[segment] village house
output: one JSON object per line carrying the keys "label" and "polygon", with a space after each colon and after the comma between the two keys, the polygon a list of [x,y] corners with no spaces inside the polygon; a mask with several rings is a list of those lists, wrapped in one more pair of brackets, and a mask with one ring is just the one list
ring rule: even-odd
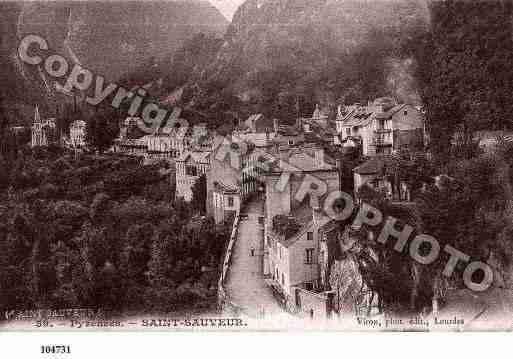
{"label": "village house", "polygon": [[115,139],[111,150],[116,153],[123,153],[132,156],[145,157],[148,150],[148,141],[146,136],[145,138],[145,134],[139,127],[139,123],[142,119],[135,117],[128,117],[120,123],[120,132],[118,138]]}
{"label": "village house", "polygon": [[320,108],[318,104],[316,107],[311,117],[307,118],[303,117],[299,118],[297,126],[304,134],[304,141],[308,143],[321,143],[325,145],[329,145],[338,144],[336,137],[337,133],[334,121],[329,120],[329,117],[326,111]]}
{"label": "village house", "polygon": [[[354,189],[357,196],[362,187],[367,186],[382,194],[388,199],[397,202],[412,202],[421,189],[433,184],[434,179],[427,175],[416,178],[416,184],[412,183],[403,178],[399,178],[398,174],[395,170],[399,164],[398,161],[401,155],[377,155],[372,157],[357,167],[353,169],[354,185]],[[416,161],[428,155],[421,153],[415,153],[401,158],[401,166],[406,166],[414,169]]]}
{"label": "village house", "polygon": [[[270,277],[273,283],[290,303],[294,303],[295,288],[301,288],[307,291],[313,291],[318,286],[319,274],[317,259],[319,255],[319,230],[330,220],[319,210],[323,199],[308,195],[301,201],[295,196],[303,182],[303,176],[308,174],[326,182],[328,193],[339,189],[339,174],[334,162],[331,158],[325,157],[323,148],[283,149],[279,152],[280,160],[278,165],[272,167],[265,175],[265,191],[264,262],[264,274]],[[280,178],[283,174],[291,176],[282,187]],[[279,226],[287,228],[294,230],[285,230]]]}
{"label": "village house", "polygon": [[[151,161],[154,160],[161,160],[174,161],[183,153],[184,153],[187,147],[187,140],[184,131],[166,122],[164,126],[157,128],[152,134],[145,137],[147,141],[147,160]],[[173,111],[174,116],[179,116],[179,111],[176,115]]]}
{"label": "village house", "polygon": [[[294,209],[288,218],[284,216],[278,216],[274,217],[273,230],[268,232],[266,249],[268,253],[270,271],[269,276],[274,286],[278,288],[290,306],[307,313],[313,317],[326,317],[330,311],[329,297],[320,285],[319,257],[321,252],[320,241],[323,229],[330,226],[330,219],[324,215],[319,207],[311,204],[306,204]],[[296,223],[296,230],[289,233],[280,233],[279,222],[284,220]]]}
{"label": "village house", "polygon": [[305,142],[305,135],[302,128],[297,123],[294,125],[280,125],[279,120],[274,118],[273,122],[274,134],[275,134],[274,138],[272,142],[274,146],[297,146]]}
{"label": "village house", "polygon": [[85,135],[86,137],[86,122],[82,120],[76,120],[78,121],[73,121],[70,126],[70,136],[69,138],[71,147],[74,148],[82,148],[86,146]]}
{"label": "village house", "polygon": [[148,148],[146,136],[141,138],[131,139],[132,138],[119,139],[115,140],[114,144],[111,150],[116,153],[120,153],[131,156],[144,157],[146,156]]}
{"label": "village house", "polygon": [[199,152],[208,152],[212,151],[215,145],[215,139],[209,131],[205,123],[200,123],[189,128],[185,135],[184,141],[183,145],[185,150],[189,150]]}
{"label": "village house", "polygon": [[[513,143],[513,132],[509,131],[505,131],[497,130],[493,131],[487,130],[489,131],[475,131],[468,135],[473,143],[477,144],[480,150],[481,150],[485,153],[492,153],[496,151],[502,143]],[[451,139],[451,145],[455,146],[463,144],[467,141],[466,134],[462,129],[455,131]]]}
{"label": "village house", "polygon": [[236,129],[232,132],[231,137],[232,142],[237,143],[251,143],[258,148],[265,148],[271,146],[276,134],[273,127],[273,122],[261,114],[253,114],[246,121],[239,123]]}
{"label": "village house", "polygon": [[210,156],[211,152],[203,151],[194,151],[186,150],[176,161],[176,198],[182,198],[189,203],[192,200],[193,196],[192,188],[202,175],[206,175],[210,166]]}
{"label": "village house", "polygon": [[424,115],[418,108],[409,104],[397,104],[390,98],[380,98],[366,105],[356,104],[343,108],[339,107],[336,123],[337,132],[340,134],[338,142],[343,141],[347,138],[358,138],[362,144],[362,151],[364,156],[372,156],[378,154],[391,154],[404,149],[413,150],[422,150],[424,146]]}
{"label": "village house", "polygon": [[389,162],[389,158],[382,155],[380,156],[375,156],[354,169],[354,187],[355,193],[358,193],[361,188],[365,185],[369,186],[376,190],[384,193],[387,198],[392,198],[392,183],[385,177],[385,169],[387,161]]}
{"label": "village house", "polygon": [[126,138],[135,138],[142,137],[144,133],[139,129],[139,124],[142,119],[138,117],[127,117],[126,119],[121,121],[119,125],[120,131],[118,138],[122,140]]}
{"label": "village house", "polygon": [[216,146],[210,157],[210,165],[207,175],[207,212],[215,218],[216,223],[220,223],[240,213],[242,204],[252,195],[263,189],[263,185],[260,180],[261,173],[261,169],[258,165],[258,161],[260,152],[254,144],[245,142],[237,142],[221,141],[223,142]]}

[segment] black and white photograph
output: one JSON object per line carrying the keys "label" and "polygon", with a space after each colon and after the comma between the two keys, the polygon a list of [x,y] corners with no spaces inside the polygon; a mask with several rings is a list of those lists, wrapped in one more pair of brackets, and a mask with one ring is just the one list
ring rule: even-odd
{"label": "black and white photograph", "polygon": [[[356,332],[510,332],[513,328],[513,2],[508,0],[125,0],[0,1],[0,333],[131,332],[145,333]],[[45,357],[66,357],[74,348],[54,341],[42,343],[35,350]]]}

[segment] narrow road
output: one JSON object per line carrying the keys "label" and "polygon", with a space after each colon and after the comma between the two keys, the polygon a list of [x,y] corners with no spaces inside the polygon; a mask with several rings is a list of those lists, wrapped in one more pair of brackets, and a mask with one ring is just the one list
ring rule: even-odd
{"label": "narrow road", "polygon": [[281,314],[285,311],[278,304],[271,291],[265,283],[263,275],[263,258],[264,248],[263,233],[264,227],[263,222],[259,224],[259,218],[264,217],[263,205],[263,201],[252,201],[247,207],[241,215],[241,221],[239,225],[238,237],[236,241],[232,255],[232,263],[229,272],[226,287],[230,301],[243,309],[244,313],[253,317],[259,317],[277,314]]}

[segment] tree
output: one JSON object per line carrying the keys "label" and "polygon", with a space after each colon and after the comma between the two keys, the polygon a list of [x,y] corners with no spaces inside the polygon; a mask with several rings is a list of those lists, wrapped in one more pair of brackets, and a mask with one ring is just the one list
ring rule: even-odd
{"label": "tree", "polygon": [[421,45],[416,48],[417,76],[421,89],[420,93],[426,110],[427,126],[430,133],[432,149],[445,163],[449,156],[451,137],[458,128],[463,132],[463,137],[471,142],[473,131],[483,129],[502,129],[506,127],[512,128],[513,104],[507,100],[513,93],[513,72],[510,65],[513,60],[512,3],[507,1],[483,1],[448,0],[433,2],[431,6],[431,31],[417,42]]}
{"label": "tree", "polygon": [[90,147],[96,149],[99,153],[103,153],[106,150],[111,147],[119,133],[119,129],[118,122],[116,118],[116,113],[112,110],[100,109],[94,116],[87,121],[86,130],[86,141]]}

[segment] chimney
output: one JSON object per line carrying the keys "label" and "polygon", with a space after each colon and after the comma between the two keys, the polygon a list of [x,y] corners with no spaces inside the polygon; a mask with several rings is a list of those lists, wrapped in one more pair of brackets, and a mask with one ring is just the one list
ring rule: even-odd
{"label": "chimney", "polygon": [[320,205],[319,197],[315,193],[311,193],[310,196],[310,205],[312,209],[312,218],[314,226],[318,229],[322,224],[321,222],[323,217],[323,216]]}
{"label": "chimney", "polygon": [[296,121],[296,126],[301,132],[302,130],[302,120],[299,116]]}
{"label": "chimney", "polygon": [[278,119],[274,119],[273,121],[274,131],[276,135],[278,135],[279,127],[279,121]]}
{"label": "chimney", "polygon": [[322,148],[317,148],[314,150],[314,154],[315,166],[318,168],[323,168],[324,166],[324,149]]}

